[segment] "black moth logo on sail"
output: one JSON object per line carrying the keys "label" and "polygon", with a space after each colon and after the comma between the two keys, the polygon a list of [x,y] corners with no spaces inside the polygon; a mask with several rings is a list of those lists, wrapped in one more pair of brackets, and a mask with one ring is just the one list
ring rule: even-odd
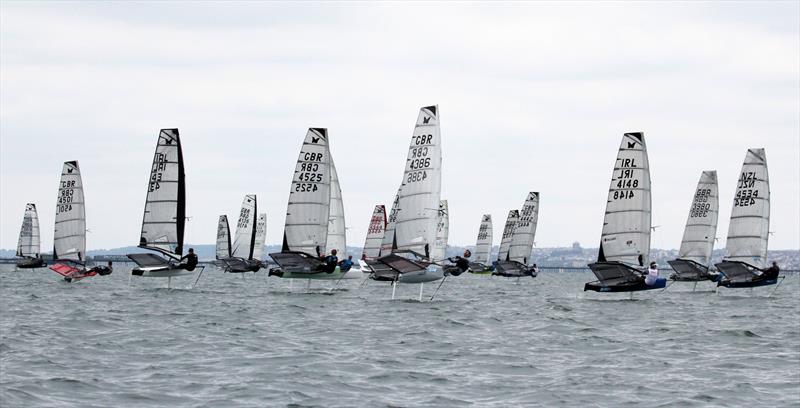
{"label": "black moth logo on sail", "polygon": [[635,147],[636,146],[636,142],[628,142],[627,145],[628,148],[631,149]]}
{"label": "black moth logo on sail", "polygon": [[315,144],[319,142],[320,138],[321,137],[313,137],[312,135],[312,143],[316,143]]}
{"label": "black moth logo on sail", "polygon": [[423,124],[428,124],[430,120],[430,117],[427,117],[423,118]]}
{"label": "black moth logo on sail", "polygon": [[68,174],[69,173],[72,173],[74,169],[70,167],[70,168],[67,169]]}

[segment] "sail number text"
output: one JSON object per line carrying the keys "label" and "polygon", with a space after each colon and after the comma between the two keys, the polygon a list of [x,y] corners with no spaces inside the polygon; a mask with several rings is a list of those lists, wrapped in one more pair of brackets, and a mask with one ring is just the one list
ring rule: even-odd
{"label": "sail number text", "polygon": [[621,161],[620,165],[619,174],[616,178],[618,180],[615,186],[618,190],[614,190],[613,195],[612,194],[614,200],[623,199],[630,199],[635,197],[635,192],[631,189],[638,189],[640,183],[638,179],[635,178],[635,173],[634,169],[638,168],[634,158],[627,158],[623,159],[617,159]]}
{"label": "sail number text", "polygon": [[76,184],[76,180],[70,180],[66,181],[61,181],[61,186],[57,203],[57,214],[65,213],[72,210],[72,206],[71,203],[73,202],[74,194],[74,188]]}
{"label": "sail number text", "polygon": [[162,153],[155,153],[155,155],[151,172],[150,180],[148,188],[148,192],[153,192],[160,188],[160,181],[162,180],[163,172],[166,170],[167,160],[166,154]]}
{"label": "sail number text", "polygon": [[709,198],[711,193],[711,189],[697,189],[695,196],[694,201],[690,210],[690,218],[702,217],[706,217],[710,209],[710,203],[708,203]]}
{"label": "sail number text", "polygon": [[755,198],[759,197],[759,189],[754,189],[757,180],[755,172],[743,172],[740,177],[737,187],[737,192],[734,201],[734,207],[744,207],[754,205],[756,202]]}
{"label": "sail number text", "polygon": [[323,182],[323,174],[320,170],[320,162],[322,162],[324,158],[324,153],[310,152],[305,152],[302,156],[300,167],[295,183],[294,192],[316,192],[319,188],[317,184]]}

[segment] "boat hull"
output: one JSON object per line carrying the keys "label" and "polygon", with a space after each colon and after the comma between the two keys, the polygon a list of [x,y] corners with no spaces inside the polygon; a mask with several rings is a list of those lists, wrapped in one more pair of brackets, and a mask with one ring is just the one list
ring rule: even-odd
{"label": "boat hull", "polygon": [[585,284],[584,291],[607,292],[630,292],[657,289],[662,289],[666,287],[667,279],[660,276],[653,285],[646,285],[643,278],[641,281],[633,282],[629,282],[612,285],[606,285],[599,281],[590,282]]}
{"label": "boat hull", "polygon": [[294,272],[282,270],[278,268],[274,269],[269,272],[269,276],[274,276],[286,279],[301,279],[324,280],[337,280],[342,278],[348,272],[341,272],[340,268],[337,266],[333,272],[316,272],[312,273],[302,272]]}
{"label": "boat hull", "polygon": [[737,282],[723,279],[718,282],[718,287],[735,288],[752,288],[773,285],[777,284],[779,279],[775,278],[776,279],[765,279],[749,281],[741,282]]}
{"label": "boat hull", "polygon": [[180,269],[168,267],[134,267],[131,271],[131,276],[146,277],[154,277],[159,278],[192,275],[197,271],[203,269],[203,266],[197,266],[192,272],[185,269]]}
{"label": "boat hull", "polygon": [[16,267],[20,269],[30,269],[43,267],[47,266],[47,265],[42,258],[28,258],[21,260],[16,263]]}

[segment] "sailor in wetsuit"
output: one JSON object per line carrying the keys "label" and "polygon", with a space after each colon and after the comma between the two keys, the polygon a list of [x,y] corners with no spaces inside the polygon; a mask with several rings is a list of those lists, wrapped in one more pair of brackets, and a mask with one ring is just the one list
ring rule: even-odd
{"label": "sailor in wetsuit", "polygon": [[86,272],[94,272],[102,276],[110,275],[112,273],[113,269],[112,261],[108,261],[107,266],[96,266],[92,268],[88,271]]}
{"label": "sailor in wetsuit", "polygon": [[180,258],[180,262],[186,259],[187,263],[181,263],[174,269],[184,269],[188,271],[193,271],[198,263],[198,258],[194,252],[193,248],[189,248],[188,253],[184,257]]}
{"label": "sailor in wetsuit", "polygon": [[777,264],[777,262],[773,262],[771,267],[764,270],[761,270],[759,275],[757,275],[763,279],[768,280],[777,279],[780,271],[780,269]]}
{"label": "sailor in wetsuit", "polygon": [[455,265],[448,265],[445,269],[446,273],[454,276],[458,276],[469,269],[469,260],[467,259],[471,257],[471,251],[465,250],[463,257],[459,256],[448,258],[448,262],[449,261]]}
{"label": "sailor in wetsuit", "polygon": [[323,258],[324,265],[320,265],[318,269],[323,271],[327,273],[334,273],[335,269],[338,264],[337,249],[331,249],[331,255]]}
{"label": "sailor in wetsuit", "polygon": [[346,272],[350,270],[354,264],[352,260],[352,256],[348,256],[348,258],[340,262],[339,261],[340,269],[342,272]]}
{"label": "sailor in wetsuit", "polygon": [[648,270],[646,275],[645,276],[645,284],[649,286],[651,286],[655,284],[658,278],[658,271],[656,262],[651,262]]}

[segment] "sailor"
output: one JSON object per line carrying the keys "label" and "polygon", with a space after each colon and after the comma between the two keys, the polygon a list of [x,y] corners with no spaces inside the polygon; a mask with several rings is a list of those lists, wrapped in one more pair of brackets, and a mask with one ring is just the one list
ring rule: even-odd
{"label": "sailor", "polygon": [[338,264],[337,249],[331,249],[331,255],[324,258],[324,263],[323,270],[327,273],[334,273],[335,269]]}
{"label": "sailor", "polygon": [[531,268],[531,275],[532,277],[536,277],[538,275],[539,269],[536,263],[535,265],[535,262]]}
{"label": "sailor", "polygon": [[777,279],[780,271],[780,269],[777,264],[777,262],[773,262],[771,267],[768,268],[764,270],[760,271],[759,276],[763,277],[763,279],[769,280],[773,279]]}
{"label": "sailor", "polygon": [[112,261],[108,261],[107,266],[96,266],[90,269],[88,272],[94,272],[102,276],[105,276],[111,274],[113,270],[113,266]]}
{"label": "sailor", "polygon": [[446,267],[446,272],[454,276],[458,276],[469,269],[469,260],[467,259],[471,257],[471,253],[468,249],[463,252],[463,257],[459,256],[448,258],[451,263],[456,264]]}
{"label": "sailor", "polygon": [[194,252],[193,248],[189,248],[188,253],[184,257],[180,258],[179,263],[184,260],[188,261],[184,264],[182,263],[177,266],[176,269],[184,269],[188,271],[193,271],[198,263],[198,258]]}
{"label": "sailor", "polygon": [[348,256],[348,258],[340,262],[339,263],[342,272],[346,272],[350,270],[354,264],[352,260],[352,256]]}
{"label": "sailor", "polygon": [[651,286],[655,284],[658,278],[658,270],[656,262],[651,262],[649,268],[645,277],[645,284],[649,286]]}

